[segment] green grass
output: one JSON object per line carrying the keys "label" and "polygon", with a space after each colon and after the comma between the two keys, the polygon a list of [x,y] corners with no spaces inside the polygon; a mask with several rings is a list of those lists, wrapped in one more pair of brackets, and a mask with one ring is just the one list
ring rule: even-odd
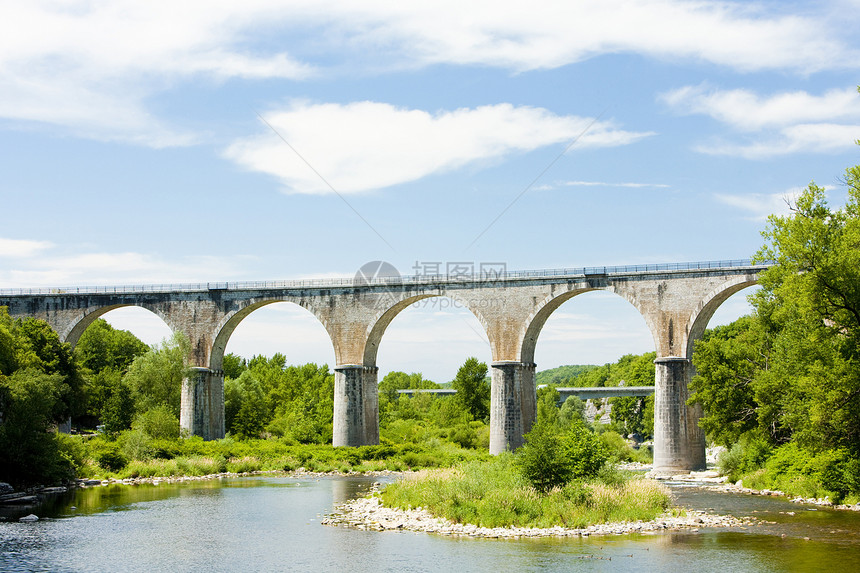
{"label": "green grass", "polygon": [[512,455],[505,454],[487,461],[466,462],[456,468],[437,470],[424,470],[388,486],[380,494],[384,505],[405,509],[423,507],[435,515],[460,523],[469,523],[486,527],[518,526],[543,528],[557,526],[581,528],[592,524],[653,519],[669,507],[670,500],[668,490],[654,481],[637,478],[619,480],[615,472],[610,479],[613,485],[596,480],[588,482],[576,481],[542,495],[529,485],[514,467]]}
{"label": "green grass", "polygon": [[449,443],[429,445],[406,444],[369,446],[349,448],[326,445],[298,445],[275,439],[234,440],[230,439],[207,441],[197,438],[170,440],[154,440],[138,433],[130,433],[114,441],[101,437],[84,440],[73,436],[69,449],[76,448],[75,464],[78,477],[103,479],[111,478],[199,476],[226,472],[237,473],[278,470],[291,471],[301,468],[316,472],[333,472],[402,471],[434,467],[449,467],[464,461],[488,458],[487,452],[463,448]]}

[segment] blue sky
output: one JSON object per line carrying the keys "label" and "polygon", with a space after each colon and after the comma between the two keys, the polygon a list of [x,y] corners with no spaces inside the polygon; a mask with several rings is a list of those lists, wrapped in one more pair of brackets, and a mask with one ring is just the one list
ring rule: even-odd
{"label": "blue sky", "polygon": [[[352,275],[365,261],[386,260],[408,275],[417,263],[504,262],[510,270],[746,258],[757,250],[767,214],[785,211],[785,199],[812,181],[828,188],[832,205],[844,202],[843,169],[858,162],[860,58],[860,1],[824,2],[423,2],[114,2],[1,2],[0,11],[0,287],[261,280]],[[569,363],[604,363],[626,353],[654,350],[649,334],[631,306],[609,295],[589,294],[567,303],[549,320],[537,347],[539,369]],[[467,355],[490,359],[479,324],[467,311],[438,304],[408,309],[391,324],[379,353],[380,368],[422,371],[439,382],[450,378]],[[322,329],[304,310],[283,303],[256,312],[238,329],[227,349],[242,354],[284,352],[292,362],[332,362],[333,353]],[[153,343],[167,334],[166,327],[145,311],[121,310],[106,318]],[[723,322],[745,312],[741,295],[714,319]]]}

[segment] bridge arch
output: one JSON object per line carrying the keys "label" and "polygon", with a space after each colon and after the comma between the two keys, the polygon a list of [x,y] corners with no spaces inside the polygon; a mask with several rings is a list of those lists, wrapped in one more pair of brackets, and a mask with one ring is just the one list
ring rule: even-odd
{"label": "bridge arch", "polygon": [[758,284],[757,277],[743,276],[735,276],[707,294],[696,307],[689,320],[690,330],[687,339],[686,354],[685,358],[691,359],[695,342],[701,338],[715,312],[730,297],[740,291]]}
{"label": "bridge arch", "polygon": [[595,286],[583,287],[559,293],[553,293],[540,302],[533,313],[529,316],[525,323],[525,327],[522,337],[520,355],[522,363],[533,363],[538,339],[543,328],[549,318],[561,305],[577,296],[590,292],[599,291],[608,292],[616,295],[629,303],[636,309],[647,325],[656,346],[657,342],[654,325],[652,325],[647,313],[643,313],[636,298],[626,291],[617,292],[614,286]]}
{"label": "bridge arch", "polygon": [[239,325],[254,312],[266,306],[278,303],[289,303],[304,309],[314,316],[325,329],[336,355],[337,347],[331,332],[326,322],[315,310],[313,306],[288,297],[258,300],[253,300],[224,315],[215,328],[215,335],[210,356],[209,368],[214,371],[220,371],[223,367],[223,361],[227,346],[231,336]]}
{"label": "bridge arch", "polygon": [[113,304],[100,307],[91,307],[84,309],[70,320],[61,328],[59,333],[61,340],[68,343],[74,348],[87,328],[94,323],[97,319],[110,312],[122,308],[128,308],[130,307],[141,308],[148,311],[162,320],[172,332],[176,332],[175,326],[171,324],[169,317],[162,312],[156,307],[144,304]]}
{"label": "bridge arch", "polygon": [[448,298],[461,305],[475,316],[482,326],[492,346],[493,342],[488,327],[486,318],[475,307],[476,303],[459,296],[455,293],[443,291],[406,295],[387,309],[377,314],[371,321],[368,327],[367,336],[363,356],[363,366],[375,368],[379,349],[384,333],[393,320],[406,309],[417,302],[431,298]]}

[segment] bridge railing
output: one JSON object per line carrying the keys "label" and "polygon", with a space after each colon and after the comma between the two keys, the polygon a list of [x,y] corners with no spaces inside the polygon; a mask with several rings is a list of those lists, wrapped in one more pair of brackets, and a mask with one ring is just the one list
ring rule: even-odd
{"label": "bridge railing", "polygon": [[667,271],[686,271],[749,268],[762,269],[773,265],[768,262],[754,264],[748,259],[731,260],[591,267],[489,272],[473,274],[425,274],[389,277],[378,277],[306,279],[267,281],[212,282],[198,283],[133,285],[18,288],[0,289],[0,296],[71,294],[120,294],[233,290],[263,290],[267,289],[345,287],[385,285],[464,284],[485,284],[509,280],[564,277],[579,278],[592,276],[628,274]]}

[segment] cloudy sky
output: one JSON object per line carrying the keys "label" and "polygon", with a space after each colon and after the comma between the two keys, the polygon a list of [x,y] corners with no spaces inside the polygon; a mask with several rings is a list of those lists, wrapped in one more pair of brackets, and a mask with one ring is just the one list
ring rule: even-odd
{"label": "cloudy sky", "polygon": [[[503,262],[511,270],[747,258],[757,250],[766,217],[812,180],[828,188],[832,205],[844,203],[843,170],[860,159],[860,56],[858,0],[824,2],[594,1],[473,2],[205,1],[1,1],[0,10],[0,288],[105,284],[166,283],[352,276],[367,260],[388,260],[405,274],[447,262]],[[626,353],[654,350],[650,336],[632,306],[611,295],[589,294],[568,302],[548,321],[537,348],[539,369],[570,363],[604,363]],[[445,382],[469,354],[490,360],[480,324],[466,311],[440,300],[407,310],[392,323],[380,348],[380,368],[421,372]],[[261,309],[240,326],[227,349],[245,355],[281,351],[294,363],[334,361],[325,332],[306,311],[285,303]],[[143,310],[110,312],[107,319],[152,343],[167,335],[166,326]],[[727,321],[746,311],[740,295],[714,320]]]}

